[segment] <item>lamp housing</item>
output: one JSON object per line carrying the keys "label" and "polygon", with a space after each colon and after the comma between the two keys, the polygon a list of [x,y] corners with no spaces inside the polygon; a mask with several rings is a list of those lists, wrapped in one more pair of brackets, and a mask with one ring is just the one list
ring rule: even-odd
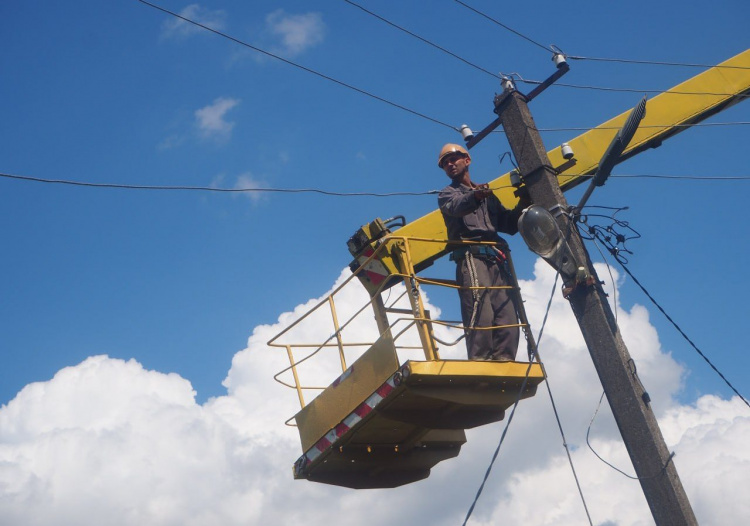
{"label": "lamp housing", "polygon": [[575,279],[578,268],[578,264],[561,232],[556,220],[548,210],[538,205],[532,205],[524,210],[518,221],[518,230],[530,250],[544,259],[567,279]]}

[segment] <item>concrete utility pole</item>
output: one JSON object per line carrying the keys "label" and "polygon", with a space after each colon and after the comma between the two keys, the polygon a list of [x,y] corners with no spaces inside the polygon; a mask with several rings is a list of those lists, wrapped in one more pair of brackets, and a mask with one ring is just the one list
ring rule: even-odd
{"label": "concrete utility pole", "polygon": [[[649,398],[636,374],[634,363],[622,339],[614,317],[584,245],[575,226],[565,214],[559,214],[556,220],[579,266],[583,266],[593,279],[593,285],[581,284],[575,288],[568,298],[578,322],[655,522],[658,526],[669,525],[697,525],[697,522],[649,403]],[[509,90],[495,98],[495,111],[502,125],[533,203],[549,210],[559,205],[566,211],[568,206],[527,105],[526,97],[514,90]]]}

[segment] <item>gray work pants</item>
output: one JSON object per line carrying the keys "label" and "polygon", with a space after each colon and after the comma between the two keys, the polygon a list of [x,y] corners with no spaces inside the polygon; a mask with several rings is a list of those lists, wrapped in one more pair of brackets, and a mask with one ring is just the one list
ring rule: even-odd
{"label": "gray work pants", "polygon": [[[519,340],[518,318],[508,289],[480,289],[477,300],[471,290],[472,283],[470,264],[473,263],[478,286],[509,286],[507,274],[496,257],[475,255],[459,259],[456,263],[456,280],[459,286],[468,288],[459,289],[463,325],[466,329],[466,341],[469,360],[495,360],[504,357],[515,359]],[[516,326],[489,330],[476,330],[481,327],[503,326],[514,325]],[[477,302],[474,318],[474,330],[470,329],[475,301]]]}

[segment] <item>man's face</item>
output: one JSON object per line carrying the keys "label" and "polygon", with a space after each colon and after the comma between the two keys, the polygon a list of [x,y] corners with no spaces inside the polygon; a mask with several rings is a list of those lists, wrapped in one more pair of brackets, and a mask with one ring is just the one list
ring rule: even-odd
{"label": "man's face", "polygon": [[471,160],[466,156],[457,152],[444,157],[442,167],[446,174],[452,179],[462,177],[467,170]]}

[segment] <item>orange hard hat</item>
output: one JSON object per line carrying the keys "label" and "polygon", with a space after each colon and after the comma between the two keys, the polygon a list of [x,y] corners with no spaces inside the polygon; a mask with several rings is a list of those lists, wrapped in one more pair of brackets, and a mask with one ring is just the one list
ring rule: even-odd
{"label": "orange hard hat", "polygon": [[451,154],[456,153],[462,154],[471,159],[468,151],[463,147],[457,144],[448,143],[444,145],[441,150],[439,155],[438,164],[439,167],[442,168],[444,158]]}

